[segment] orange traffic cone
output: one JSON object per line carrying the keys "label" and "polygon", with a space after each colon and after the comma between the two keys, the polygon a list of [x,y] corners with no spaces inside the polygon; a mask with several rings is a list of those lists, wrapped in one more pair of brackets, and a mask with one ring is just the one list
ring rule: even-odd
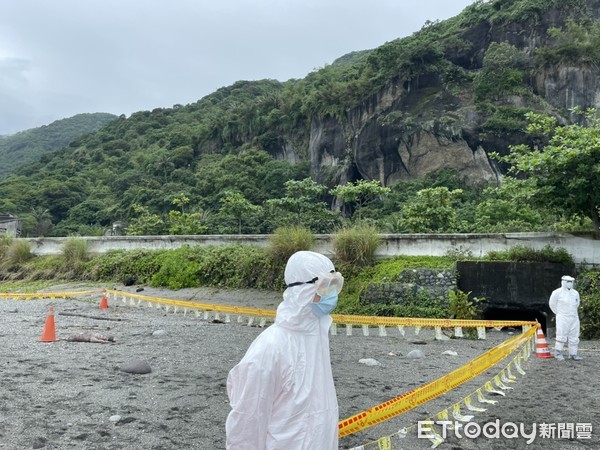
{"label": "orange traffic cone", "polygon": [[57,341],[56,336],[55,330],[54,311],[53,307],[50,307],[50,312],[47,318],[45,323],[40,341],[43,342],[53,342]]}
{"label": "orange traffic cone", "polygon": [[103,295],[100,302],[99,308],[101,309],[105,309],[109,307],[108,304],[107,296],[105,295]]}
{"label": "orange traffic cone", "polygon": [[547,343],[541,327],[538,325],[535,341],[536,341],[536,357],[541,358],[552,358],[552,356]]}

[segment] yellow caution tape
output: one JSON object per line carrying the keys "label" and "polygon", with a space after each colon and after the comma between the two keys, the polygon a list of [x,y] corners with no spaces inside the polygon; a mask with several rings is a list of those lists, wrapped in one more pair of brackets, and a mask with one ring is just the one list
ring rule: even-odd
{"label": "yellow caution tape", "polygon": [[349,435],[387,420],[427,402],[453,389],[478,375],[499,362],[530,339],[536,332],[536,328],[531,328],[526,332],[516,336],[502,343],[455,370],[429,383],[400,396],[348,418],[340,421],[338,425],[340,438]]}
{"label": "yellow caution tape", "polygon": [[419,318],[391,317],[330,314],[334,321],[338,323],[352,324],[383,325],[387,326],[432,327],[448,328],[463,327],[471,328],[482,327],[497,328],[506,327],[537,326],[537,322],[533,321],[510,321],[488,320],[469,320],[447,319]]}
{"label": "yellow caution tape", "polygon": [[91,290],[87,291],[79,291],[67,292],[49,293],[45,292],[31,293],[0,293],[0,298],[4,300],[10,300],[11,298],[14,300],[23,300],[44,299],[67,298],[96,293],[104,292],[104,290]]}
{"label": "yellow caution tape", "polygon": [[[472,405],[472,397],[477,396],[479,404],[495,404],[499,402],[493,400],[489,400],[484,397],[483,392],[485,386],[492,382],[489,379],[487,382],[452,406],[453,416],[457,421],[469,421],[473,419],[474,415],[468,415],[464,416],[460,414],[460,409],[463,404],[467,410],[474,412],[483,412],[487,409]],[[366,449],[372,447],[379,446],[381,441],[391,440],[394,436],[399,440],[406,438],[410,430],[414,429],[418,426],[414,424],[410,426],[401,428],[398,432],[388,436],[380,437],[377,441],[373,441],[355,448]],[[429,426],[430,435],[428,437],[433,444],[431,448],[437,447],[444,441],[443,437],[437,434],[431,423]],[[504,369],[501,370],[496,377],[505,372],[510,374],[512,365],[519,368],[519,362],[522,358],[521,354],[525,349],[523,348]],[[445,409],[432,416],[439,421],[449,421],[449,416],[448,409]],[[448,429],[454,429],[454,425],[449,422]],[[433,422],[433,418],[427,419],[427,421]],[[533,342],[533,335],[529,340]],[[520,371],[523,376],[525,372]],[[421,428],[423,431],[424,427],[422,424]]]}
{"label": "yellow caution tape", "polygon": [[[537,323],[533,321],[467,320],[393,317],[367,316],[332,314],[333,322],[348,325],[360,325],[367,329],[362,331],[368,336],[368,325],[383,327],[387,326],[404,327],[413,327],[417,330],[423,327],[450,328],[478,328],[486,327],[490,328],[513,327],[537,327]],[[32,293],[26,294],[0,293],[0,298],[7,300],[11,298],[15,300],[23,299],[66,298],[95,293],[103,292],[115,295],[119,295],[130,299],[132,304],[134,299],[151,303],[208,311],[220,312],[251,316],[275,317],[276,311],[272,309],[266,309],[232,306],[197,302],[186,300],[176,300],[164,298],[158,298],[114,290],[101,289],[75,292],[51,293]],[[380,330],[380,335],[385,335],[385,332]]]}
{"label": "yellow caution tape", "polygon": [[230,313],[243,315],[247,315],[269,317],[275,317],[277,311],[269,309],[262,309],[243,307],[232,306],[203,303],[185,300],[175,300],[163,298],[158,298],[118,291],[110,290],[106,290],[107,293],[133,298],[152,303],[156,303],[173,306],[180,306],[185,308],[196,309],[206,311],[210,311]]}

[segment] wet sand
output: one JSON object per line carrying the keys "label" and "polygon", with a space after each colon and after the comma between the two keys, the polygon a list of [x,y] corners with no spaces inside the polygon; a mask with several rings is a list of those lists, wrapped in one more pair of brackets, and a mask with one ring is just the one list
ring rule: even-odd
{"label": "wet sand", "polygon": [[[0,358],[2,370],[0,396],[0,449],[225,449],[224,423],[229,410],[226,388],[227,373],[241,358],[252,341],[263,329],[235,321],[225,324],[200,317],[111,301],[108,309],[99,309],[99,295],[93,294],[79,300],[60,300],[0,301]],[[481,425],[493,421],[523,423],[527,432],[537,423],[539,436],[528,446],[525,438],[457,438],[452,431],[440,449],[600,449],[600,399],[598,384],[600,342],[581,342],[583,362],[577,362],[532,357],[521,366],[528,374],[521,376],[513,370],[517,380],[496,405],[484,405],[488,411],[475,413],[473,421]],[[435,341],[433,330],[424,328],[417,335],[408,327],[404,337],[395,329],[388,329],[388,337],[379,336],[376,329],[367,337],[358,328],[348,337],[343,329],[330,338],[333,369],[340,410],[340,418],[345,418],[398,396],[449,372],[510,337],[511,330],[489,331],[486,340],[453,339],[446,341]],[[340,449],[369,444],[366,448],[378,449],[376,440],[431,417],[470,394],[511,361],[511,356],[499,365],[450,393],[395,418],[340,440]],[[275,309],[280,299],[280,293],[257,291],[225,291],[214,289],[187,289],[175,292],[145,288],[141,295]],[[55,309],[55,326],[58,339],[85,332],[95,332],[115,337],[115,343],[61,342],[39,343],[50,305]],[[391,448],[430,449],[431,441],[417,438],[414,429],[402,442],[393,435]],[[119,370],[120,366],[135,358],[150,363],[153,372],[143,375],[130,374]],[[554,439],[540,437],[540,423],[554,424],[557,428]],[[574,432],[577,425],[592,424],[591,440]],[[423,350],[425,359],[410,359],[405,356],[413,349]],[[47,291],[78,290],[81,286],[55,286]],[[357,361],[373,357],[380,365],[368,366]],[[106,286],[134,292],[136,287]],[[441,354],[447,350],[456,351],[456,356]],[[100,320],[85,315],[113,320]]]}

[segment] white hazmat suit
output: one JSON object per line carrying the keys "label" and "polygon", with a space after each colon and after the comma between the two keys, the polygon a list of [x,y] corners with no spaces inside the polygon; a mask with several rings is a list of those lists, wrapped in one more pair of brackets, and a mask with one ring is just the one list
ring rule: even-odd
{"label": "white hazmat suit", "polygon": [[297,450],[338,450],[338,406],[331,368],[328,333],[332,320],[329,315],[317,316],[311,307],[316,291],[315,279],[333,271],[334,267],[329,259],[318,253],[303,251],[294,254],[288,261],[285,271],[285,285],[296,284],[285,290],[282,301],[277,309],[275,323],[259,335],[250,346],[242,360],[230,371],[227,382],[227,389],[232,409],[226,421],[227,449],[261,450],[266,449]]}
{"label": "white hazmat suit", "polygon": [[553,291],[550,297],[549,302],[550,309],[556,316],[556,334],[555,357],[560,360],[564,359],[562,352],[566,343],[568,343],[569,353],[571,358],[577,360],[582,359],[577,355],[580,330],[580,323],[578,315],[578,309],[580,302],[580,297],[578,292],[572,288],[574,279],[569,276],[563,276],[561,280],[561,287]]}

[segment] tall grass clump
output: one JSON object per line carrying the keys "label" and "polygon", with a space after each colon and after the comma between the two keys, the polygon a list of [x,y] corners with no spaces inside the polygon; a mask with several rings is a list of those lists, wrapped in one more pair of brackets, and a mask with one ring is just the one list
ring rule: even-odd
{"label": "tall grass clump", "polygon": [[290,256],[298,251],[309,250],[313,248],[315,241],[315,235],[307,228],[299,226],[291,226],[289,227],[281,227],[275,230],[269,239],[268,251],[270,255],[277,264],[281,264],[286,263]]}
{"label": "tall grass clump", "polygon": [[62,247],[62,255],[65,266],[73,268],[79,267],[89,259],[88,247],[86,239],[76,238],[68,238],[64,243]]}
{"label": "tall grass clump", "polygon": [[8,249],[12,240],[10,236],[6,235],[2,235],[1,237],[0,235],[0,260],[4,258],[7,254]]}
{"label": "tall grass clump", "polygon": [[33,257],[30,246],[29,242],[21,240],[12,240],[9,245],[6,251],[5,257],[9,264],[14,265],[22,264],[32,259]]}
{"label": "tall grass clump", "polygon": [[358,267],[362,267],[372,265],[375,260],[375,253],[381,242],[381,238],[378,231],[374,226],[367,224],[361,224],[356,226],[340,230],[333,238],[333,246],[336,258],[336,261],[344,265],[352,265]]}

